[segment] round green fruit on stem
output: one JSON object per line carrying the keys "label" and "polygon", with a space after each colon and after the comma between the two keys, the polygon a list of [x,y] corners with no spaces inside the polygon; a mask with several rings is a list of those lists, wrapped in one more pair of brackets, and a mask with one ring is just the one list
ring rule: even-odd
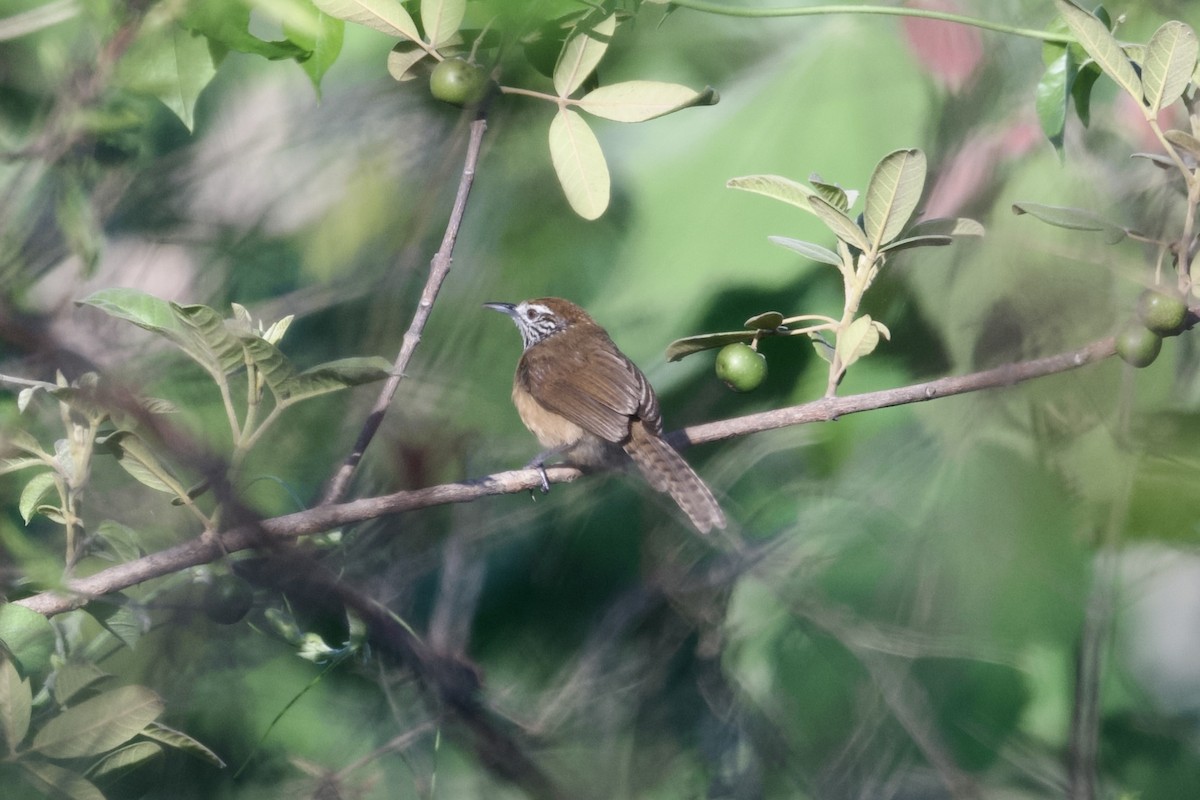
{"label": "round green fruit on stem", "polygon": [[487,76],[483,69],[460,58],[446,58],[433,69],[430,79],[430,92],[437,99],[458,106],[472,105],[482,99],[487,85]]}
{"label": "round green fruit on stem", "polygon": [[757,388],[763,381],[767,373],[766,357],[743,342],[725,346],[719,353],[716,360],[716,376],[736,392],[748,392]]}
{"label": "round green fruit on stem", "polygon": [[1131,321],[1116,335],[1116,351],[1122,360],[1135,367],[1141,368],[1150,365],[1157,357],[1161,349],[1162,340],[1159,335],[1136,321]]}
{"label": "round green fruit on stem", "polygon": [[1177,295],[1159,290],[1149,289],[1140,294],[1137,305],[1137,313],[1143,324],[1150,330],[1163,336],[1177,335],[1182,331],[1188,310],[1187,306],[1183,299]]}

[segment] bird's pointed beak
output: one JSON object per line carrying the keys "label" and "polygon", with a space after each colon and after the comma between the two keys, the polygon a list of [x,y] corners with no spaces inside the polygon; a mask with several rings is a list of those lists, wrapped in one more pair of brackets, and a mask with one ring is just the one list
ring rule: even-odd
{"label": "bird's pointed beak", "polygon": [[500,302],[488,302],[483,304],[483,307],[498,311],[510,316],[514,316],[516,308],[515,304]]}

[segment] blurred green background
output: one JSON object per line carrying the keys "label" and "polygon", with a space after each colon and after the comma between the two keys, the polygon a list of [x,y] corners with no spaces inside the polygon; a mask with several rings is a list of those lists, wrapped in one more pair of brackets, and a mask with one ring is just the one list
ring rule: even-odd
{"label": "blurred green background", "polygon": [[[1084,632],[1102,637],[1096,797],[1184,798],[1200,784],[1200,528],[1196,346],[1185,333],[1144,372],[1110,362],[1016,387],[879,411],[689,449],[687,457],[716,493],[752,557],[741,559],[690,531],[674,508],[630,475],[590,476],[535,499],[519,494],[384,518],[349,529],[319,552],[331,569],[389,606],[424,637],[480,666],[489,710],[574,797],[1040,798],[1064,796]],[[1157,146],[1109,84],[1097,89],[1090,128],[1069,127],[1062,157],[1041,136],[1032,104],[1043,65],[1040,42],[998,34],[909,27],[897,19],[854,16],[743,20],[647,5],[621,28],[600,69],[603,83],[642,78],[718,88],[722,102],[637,125],[595,122],[613,176],[613,204],[598,222],[583,222],[567,207],[547,156],[548,104],[506,96],[495,106],[452,269],[400,390],[351,490],[358,498],[520,467],[537,451],[508,399],[520,337],[481,303],[558,294],[585,306],[658,388],[668,429],[814,400],[824,391],[825,365],[800,338],[764,341],[771,375],[756,393],[735,396],[714,378],[711,351],[667,364],[663,349],[679,336],[733,329],[760,312],[839,314],[840,277],[766,240],[778,235],[832,244],[813,216],[723,185],[733,176],[766,173],[864,188],[876,161],[895,148],[920,147],[931,161],[925,211],[980,219],[986,238],[897,255],[864,304],[894,335],[848,373],[841,394],[886,388],[1076,348],[1115,331],[1152,275],[1154,248],[1048,227],[1009,210],[1014,201],[1080,206],[1151,234],[1179,229],[1185,205],[1162,171],[1127,155]],[[94,364],[119,382],[180,406],[174,422],[217,451],[228,446],[219,399],[204,375],[146,333],[71,304],[96,289],[120,285],[224,310],[237,301],[265,320],[298,315],[281,348],[301,367],[351,355],[395,356],[442,234],[465,148],[466,116],[430,98],[422,81],[394,83],[383,70],[389,38],[347,25],[345,48],[317,94],[296,64],[231,53],[200,97],[192,134],[152,100],[135,100],[154,125],[131,158],[88,175],[95,266],[53,212],[64,178],[5,159],[0,373],[44,380]],[[178,753],[105,792],[112,797],[523,797],[438,723],[406,672],[384,667],[369,649],[325,672],[271,632],[263,611],[286,608],[278,595],[259,588],[248,624],[217,626],[197,601],[222,564],[150,585],[152,632],[99,663],[123,681],[147,684],[167,700],[166,722],[201,740],[231,765],[222,771]],[[310,505],[356,435],[377,392],[368,386],[296,408],[250,458],[245,500],[267,517]],[[76,20],[0,44],[5,149],[24,141],[105,11],[91,8]],[[147,551],[197,535],[190,518],[116,471],[96,473],[87,501],[88,524],[114,518],[133,528]],[[16,510],[22,475],[0,477],[0,574],[11,596],[61,558],[61,530],[44,521],[25,526]],[[1190,2],[1125,2],[1121,37],[1144,41],[1165,18],[1200,23]],[[58,409],[46,402],[18,415],[14,395],[0,395],[0,437],[21,426],[52,442]],[[1031,29],[1050,24],[1049,3],[1009,0],[958,8]],[[340,646],[346,619],[291,601],[298,624]],[[527,4],[531,19],[578,8],[565,2]],[[471,19],[486,20],[496,4],[471,3]],[[255,32],[273,39],[271,22],[259,13]]]}

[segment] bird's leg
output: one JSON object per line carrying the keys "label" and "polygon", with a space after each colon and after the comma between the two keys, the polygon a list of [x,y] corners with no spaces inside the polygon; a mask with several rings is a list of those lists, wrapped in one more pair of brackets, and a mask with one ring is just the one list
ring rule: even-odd
{"label": "bird's leg", "polygon": [[543,451],[536,456],[526,465],[525,469],[537,469],[539,473],[541,481],[541,494],[547,494],[550,490],[550,485],[547,473],[544,465],[547,460],[562,453],[569,448],[561,446]]}

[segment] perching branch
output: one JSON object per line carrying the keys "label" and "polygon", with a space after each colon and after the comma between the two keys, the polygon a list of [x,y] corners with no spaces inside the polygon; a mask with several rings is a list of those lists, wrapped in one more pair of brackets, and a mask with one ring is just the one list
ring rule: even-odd
{"label": "perching branch", "polygon": [[[452,503],[470,502],[488,496],[530,491],[542,484],[537,469],[501,472],[475,479],[336,504],[325,504],[307,510],[236,527],[218,536],[199,538],[67,583],[59,589],[44,592],[14,602],[50,617],[84,605],[93,598],[191,567],[217,560],[227,554],[259,546],[271,541],[285,541],[396,513]],[[1074,369],[1108,358],[1116,351],[1111,336],[1072,351],[961,376],[951,376],[909,386],[842,397],[825,398],[805,404],[689,427],[668,436],[678,446],[711,442],[806,423],[835,420],[844,415],[1011,385]],[[546,470],[551,483],[573,482],[582,473],[575,468],[559,466]]]}
{"label": "perching branch", "polygon": [[350,481],[368,446],[380,427],[384,415],[394,397],[412,356],[421,339],[423,331],[441,287],[450,271],[453,251],[465,212],[468,196],[473,185],[480,154],[482,140],[488,124],[482,107],[471,124],[464,164],[453,206],[441,244],[431,261],[429,274],[409,327],[403,338],[402,345],[393,365],[392,373],[381,389],[380,394],[369,414],[351,452],[342,463],[331,479],[321,500],[322,506],[337,502],[344,496]]}

